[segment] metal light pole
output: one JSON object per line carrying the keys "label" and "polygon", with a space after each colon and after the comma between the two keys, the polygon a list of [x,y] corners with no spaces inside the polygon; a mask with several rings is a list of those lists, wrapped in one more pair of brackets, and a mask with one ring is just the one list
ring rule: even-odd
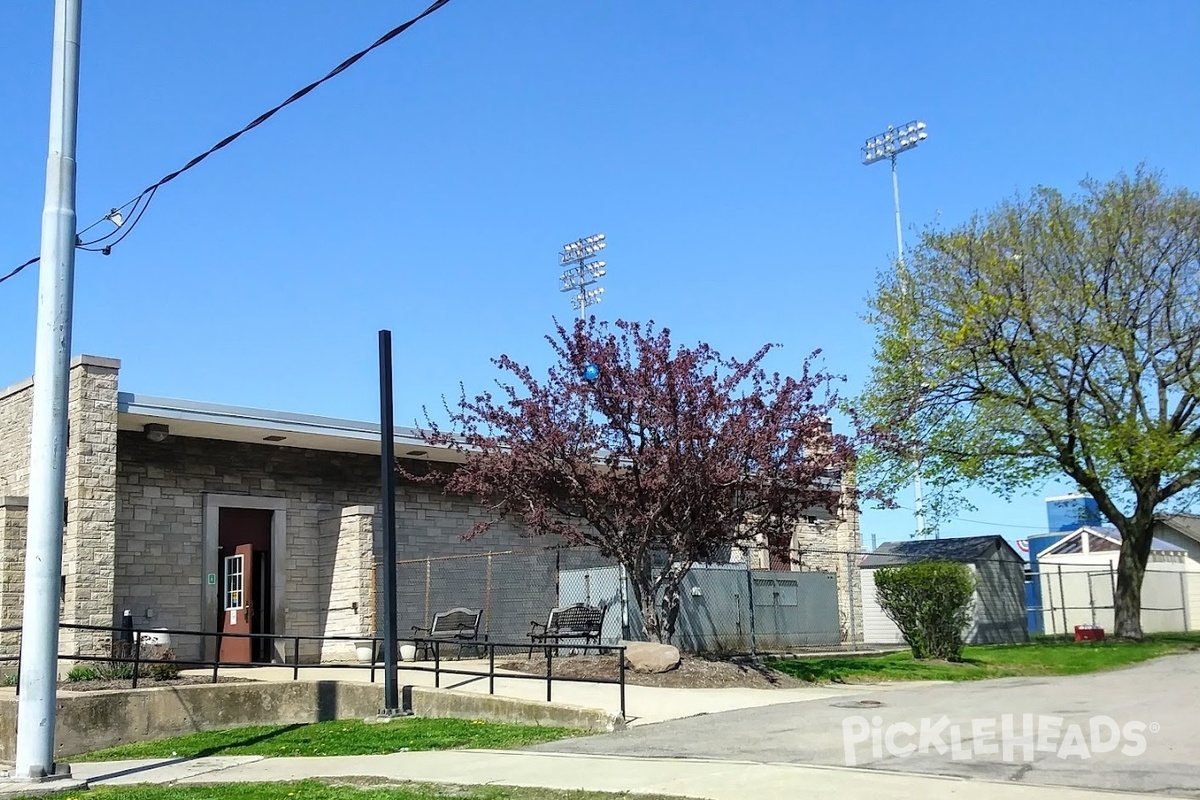
{"label": "metal light pole", "polygon": [[[928,137],[925,122],[915,120],[904,125],[889,127],[885,132],[868,138],[862,148],[862,163],[867,166],[886,160],[890,161],[893,193],[897,248],[897,263],[900,273],[902,291],[907,295],[909,284],[909,276],[905,267],[897,167],[897,158],[900,153],[914,148]],[[920,462],[919,458],[914,465],[914,490],[916,533],[918,537],[924,535],[925,527],[923,493]]]}
{"label": "metal light pole", "polygon": [[398,685],[398,653],[397,545],[395,511],[396,493],[394,445],[393,366],[390,330],[380,330],[379,335],[379,371],[381,419],[380,431],[381,441],[381,513],[384,537],[384,597],[376,612],[383,616],[385,673],[384,682],[384,705],[379,714],[381,718],[401,715]]}
{"label": "metal light pole", "polygon": [[29,476],[29,523],[27,533],[18,715],[14,778],[36,780],[55,775],[54,746],[57,676],[58,635],[63,526],[76,221],[76,150],[79,62],[82,0],[55,0],[47,174],[41,238]]}
{"label": "metal light pole", "polygon": [[596,234],[564,245],[560,253],[560,266],[569,267],[561,276],[562,292],[573,292],[572,305],[580,311],[581,319],[586,320],[586,310],[588,305],[598,304],[604,291],[603,287],[587,289],[606,274],[606,262],[594,260],[596,255],[606,247],[605,234]]}

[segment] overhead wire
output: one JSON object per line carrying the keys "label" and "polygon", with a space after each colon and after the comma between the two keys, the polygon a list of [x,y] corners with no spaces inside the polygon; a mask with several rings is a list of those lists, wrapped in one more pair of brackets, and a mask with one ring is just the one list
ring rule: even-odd
{"label": "overhead wire", "polygon": [[[1029,525],[1023,525],[1008,523],[1003,523],[959,517],[955,516],[951,516],[946,518],[957,521],[989,526],[1011,528],[1034,530],[1044,530],[1043,526]],[[893,508],[910,511],[915,510],[910,507],[896,504]]]}
{"label": "overhead wire", "polygon": [[[178,169],[167,174],[143,190],[129,201],[113,210],[123,212],[127,209],[135,209],[126,223],[118,226],[110,233],[88,242],[83,242],[77,238],[113,216],[111,212],[77,233],[76,247],[81,249],[108,254],[113,246],[122,241],[141,219],[158,189],[192,169],[211,155],[231,144],[239,138],[268,120],[284,108],[298,101],[326,82],[340,74],[371,52],[402,34],[418,22],[445,6],[451,0],[436,0],[419,14],[387,32],[372,44],[343,61],[324,76],[295,92],[285,100],[262,114],[237,131],[227,136],[205,151],[194,157]],[[5,282],[39,261],[41,256],[35,256],[0,278],[0,283]]]}

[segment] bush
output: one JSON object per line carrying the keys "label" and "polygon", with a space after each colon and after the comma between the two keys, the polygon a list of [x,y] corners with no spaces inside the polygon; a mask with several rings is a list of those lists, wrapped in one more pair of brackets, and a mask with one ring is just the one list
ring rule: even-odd
{"label": "bush", "polygon": [[146,672],[150,678],[156,681],[164,681],[175,680],[179,678],[180,668],[179,664],[175,662],[175,654],[168,650],[154,656],[163,660],[157,663],[153,663],[148,666]]}
{"label": "bush", "polygon": [[970,623],[975,581],[969,569],[961,563],[931,561],[877,569],[874,576],[877,597],[886,614],[896,623],[915,658],[960,661],[964,644],[963,636]]}
{"label": "bush", "polygon": [[132,663],[109,662],[97,662],[96,673],[96,679],[108,681],[127,680],[132,679],[134,670]]}
{"label": "bush", "polygon": [[100,676],[98,671],[95,667],[87,665],[80,665],[71,669],[66,678],[66,682],[82,682],[98,680]]}
{"label": "bush", "polygon": [[6,673],[3,678],[2,685],[8,687],[17,686],[19,680],[16,673]]}

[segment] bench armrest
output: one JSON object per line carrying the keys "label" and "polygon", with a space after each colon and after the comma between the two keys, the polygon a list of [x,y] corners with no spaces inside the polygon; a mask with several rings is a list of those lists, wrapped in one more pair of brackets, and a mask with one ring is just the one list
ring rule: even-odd
{"label": "bench armrest", "polygon": [[415,633],[420,632],[429,633],[431,632],[429,628],[417,626],[412,626],[412,632]]}

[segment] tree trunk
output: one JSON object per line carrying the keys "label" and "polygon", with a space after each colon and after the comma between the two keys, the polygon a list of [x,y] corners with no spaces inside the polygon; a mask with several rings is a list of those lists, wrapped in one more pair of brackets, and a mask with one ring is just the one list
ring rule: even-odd
{"label": "tree trunk", "polygon": [[[682,565],[672,562],[655,580],[650,565],[646,564],[626,566],[634,597],[642,616],[643,634],[646,640],[662,643],[669,643],[674,633],[681,602],[680,588],[683,577],[689,571]],[[661,602],[658,598],[661,590]]]}
{"label": "tree trunk", "polygon": [[1136,515],[1122,531],[1122,540],[1117,570],[1116,590],[1114,597],[1114,636],[1123,639],[1141,640],[1144,636],[1141,624],[1142,587],[1153,539],[1153,517],[1149,515]]}

